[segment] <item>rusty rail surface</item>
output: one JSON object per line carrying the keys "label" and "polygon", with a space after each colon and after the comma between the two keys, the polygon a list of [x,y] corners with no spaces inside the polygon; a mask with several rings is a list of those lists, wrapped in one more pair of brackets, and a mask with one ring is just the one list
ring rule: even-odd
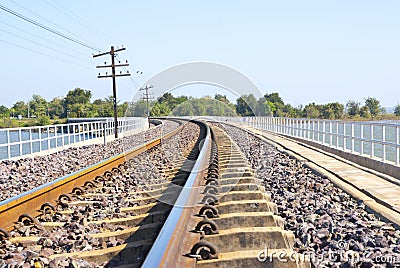
{"label": "rusty rail surface", "polygon": [[183,127],[183,123],[178,128],[160,137],[122,153],[80,170],[62,177],[31,190],[4,201],[0,203],[0,228],[6,231],[9,231],[13,229],[13,225],[21,215],[28,214],[33,217],[39,215],[41,206],[46,203],[54,203],[61,194],[69,193],[76,187],[82,186],[88,181],[93,180],[96,176],[100,176],[115,167],[136,156],[161,143],[161,140],[168,138],[176,134]]}

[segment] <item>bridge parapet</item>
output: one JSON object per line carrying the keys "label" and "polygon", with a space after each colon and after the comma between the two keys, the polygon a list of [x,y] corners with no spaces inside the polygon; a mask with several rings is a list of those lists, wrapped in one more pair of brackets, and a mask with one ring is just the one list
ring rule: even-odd
{"label": "bridge parapet", "polygon": [[[49,153],[64,149],[68,147],[104,143],[113,139],[114,133],[114,121],[110,118],[77,118],[69,121],[75,123],[53,125],[29,127],[0,129],[0,160],[9,159],[15,159],[23,157]],[[144,117],[129,117],[118,119],[118,132],[124,136],[129,135],[146,129],[148,126],[148,120]]]}
{"label": "bridge parapet", "polygon": [[334,154],[360,165],[396,178],[400,180],[400,121],[362,122],[356,121],[328,120],[300,118],[288,118],[261,116],[262,117],[233,117],[203,116],[204,120],[208,120],[229,123],[240,124],[251,127],[292,138],[296,140]]}

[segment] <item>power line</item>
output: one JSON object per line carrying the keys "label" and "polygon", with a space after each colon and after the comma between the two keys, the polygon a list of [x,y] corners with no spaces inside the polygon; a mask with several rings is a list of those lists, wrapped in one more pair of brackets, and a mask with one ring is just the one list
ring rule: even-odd
{"label": "power line", "polygon": [[[80,19],[78,20],[83,21],[81,18],[75,15],[67,9],[60,4],[54,0],[50,1],[46,0],[42,0],[52,7],[61,13],[70,18],[75,19]],[[85,21],[85,26],[87,26],[87,24]],[[52,4],[55,3],[56,5]],[[56,6],[57,4],[58,6],[58,7]]]}
{"label": "power line", "polygon": [[35,34],[22,29],[13,25],[12,25],[0,20],[0,23],[8,26],[9,27],[17,30],[24,33],[42,40],[46,42],[51,43],[57,46],[61,47],[65,49],[67,49],[75,53],[82,53],[78,51],[69,47],[63,45],[55,42],[51,40],[47,39]]}
{"label": "power line", "polygon": [[[83,26],[91,31],[95,32],[97,35],[105,40],[105,34],[98,31],[96,28],[81,17],[76,14],[62,5],[58,2],[54,0],[48,1],[50,0],[42,0],[52,7],[57,10],[61,13],[68,17],[76,21],[77,23]],[[75,20],[79,20],[81,22],[78,22]]]}
{"label": "power line", "polygon": [[8,0],[8,1],[13,3],[14,4],[31,13],[49,23],[65,31],[79,39],[84,40],[85,42],[89,42],[88,41],[72,32],[65,28],[57,24],[46,18],[31,10],[12,0]]}
{"label": "power line", "polygon": [[[129,76],[130,79],[134,84],[138,89],[140,86],[135,80],[133,80],[132,76]],[[129,73],[129,70],[124,66],[122,66],[123,70],[127,73]],[[116,53],[116,57],[118,61],[121,61],[118,56]]]}
{"label": "power line", "polygon": [[2,5],[0,5],[0,9],[1,9],[15,16],[32,24],[43,29],[61,37],[75,43],[87,48],[97,51],[101,51],[99,49],[92,46],[88,44],[82,42],[76,39],[66,35],[47,26],[35,21],[8,8]]}
{"label": "power line", "polygon": [[36,50],[19,45],[8,41],[2,40],[0,38],[0,42],[2,42],[19,48],[32,52],[54,59],[68,63],[79,66],[86,69],[92,70],[92,68],[87,67],[87,66],[72,62],[58,57],[52,56]]}
{"label": "power line", "polygon": [[7,31],[2,29],[0,29],[0,31],[1,31],[16,37],[27,41],[32,43],[46,48],[61,54],[74,58],[81,61],[87,62],[89,63],[90,61],[75,56],[64,52],[53,48],[43,44],[37,42],[24,37],[18,35]]}

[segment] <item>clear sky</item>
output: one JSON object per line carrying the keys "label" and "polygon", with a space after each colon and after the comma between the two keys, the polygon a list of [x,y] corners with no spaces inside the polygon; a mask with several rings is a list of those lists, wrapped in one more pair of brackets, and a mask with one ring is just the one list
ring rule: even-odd
{"label": "clear sky", "polygon": [[[176,0],[162,1],[42,0],[2,0],[0,4],[61,32],[105,51],[112,45],[119,46],[123,44],[128,49],[118,55],[121,60],[128,59],[131,65],[129,69],[133,74],[132,79],[124,78],[118,79],[118,99],[129,100],[144,81],[167,67],[190,61],[210,61],[228,65],[247,75],[264,92],[279,92],[285,101],[297,106],[311,102],[322,103],[334,101],[346,102],[350,99],[361,101],[368,96],[377,97],[384,106],[390,107],[400,103],[400,0],[327,1],[315,0],[271,1],[267,0],[253,1],[216,0],[192,1]],[[64,96],[68,90],[78,87],[91,90],[97,99],[111,94],[111,79],[97,79],[96,65],[105,61],[109,62],[109,57],[93,60],[91,55],[94,51],[60,38],[0,10],[0,45],[2,53],[0,103],[9,106],[19,100],[27,101],[34,94],[40,94],[48,100],[55,96]],[[213,95],[217,88],[209,86],[189,86],[179,89],[178,94],[201,96],[205,94]],[[142,75],[135,74],[137,70],[143,71]]]}

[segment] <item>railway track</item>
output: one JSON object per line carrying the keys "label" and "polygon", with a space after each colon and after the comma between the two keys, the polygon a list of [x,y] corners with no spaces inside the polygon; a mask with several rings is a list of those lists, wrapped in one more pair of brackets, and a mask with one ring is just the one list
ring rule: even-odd
{"label": "railway track", "polygon": [[[276,215],[277,208],[258,181],[254,176],[254,172],[250,167],[239,147],[231,140],[227,134],[217,127],[211,127],[212,141],[205,145],[210,147],[209,161],[204,172],[200,172],[196,175],[197,179],[189,186],[193,189],[191,195],[174,208],[178,212],[172,217],[179,217],[176,221],[171,220],[171,227],[166,223],[146,259],[142,267],[289,267],[309,267],[308,259],[302,259],[292,249],[294,242],[294,237],[292,233],[284,230],[282,218]],[[282,256],[283,251],[286,255]]]}
{"label": "railway track", "polygon": [[[308,261],[304,261],[291,249],[294,243],[293,233],[283,230],[283,219],[276,215],[277,209],[257,178],[239,148],[222,129],[199,122],[186,124],[161,139],[157,139],[128,152],[124,157],[120,155],[38,189],[16,200],[0,213],[3,233],[0,251],[0,267],[111,267],[201,267],[240,267],[245,266],[266,267],[263,261],[268,260],[268,267],[308,267]],[[278,252],[286,252],[285,262],[277,261]],[[174,149],[177,145],[181,153],[177,156]],[[154,166],[161,177],[154,176]],[[137,180],[146,173],[146,180]],[[150,167],[145,163],[158,163]],[[169,165],[164,161],[170,157]]]}
{"label": "railway track", "polygon": [[[327,248],[337,251],[340,242],[346,243],[354,254],[364,249],[374,251],[374,257],[357,263],[367,268],[378,256],[376,252],[396,254],[400,240],[400,233],[388,224],[382,222],[364,209],[362,204],[336,188],[324,178],[314,174],[300,162],[285,155],[284,151],[268,148],[258,136],[235,127],[202,122],[188,122],[169,134],[129,151],[124,155],[119,155],[27,193],[1,206],[0,267],[249,267],[309,267],[314,260],[310,260],[310,252],[319,257]],[[325,266],[342,263],[353,265],[347,259],[333,260],[321,260]]]}
{"label": "railway track", "polygon": [[307,267],[316,262],[309,257],[318,257],[328,249],[341,253],[340,242],[345,243],[352,254],[372,251],[370,258],[353,262],[346,259],[332,260],[327,257],[319,262],[322,266],[340,265],[370,267],[383,254],[396,254],[400,249],[400,232],[387,223],[382,222],[364,209],[363,204],[347,195],[324,178],[314,173],[298,161],[290,157],[282,150],[273,149],[257,136],[232,126],[197,121],[184,123],[177,129],[160,138],[73,174],[11,200],[9,204],[0,206],[0,267],[250,267]]}
{"label": "railway track", "polygon": [[[1,206],[1,226],[0,267],[21,267],[30,263],[36,267],[61,267],[72,264],[79,267],[90,267],[99,264],[106,266],[113,266],[117,263],[140,261],[140,256],[151,243],[179,193],[175,188],[184,182],[198,153],[198,145],[203,134],[204,125],[200,128],[198,124],[188,123],[155,140],[66,177],[45,185],[7,202]],[[122,262],[113,258],[123,247],[125,251],[135,250],[134,260],[125,257]],[[170,157],[169,161],[164,161],[161,153],[164,149],[165,157]],[[196,132],[187,129],[196,127]],[[152,160],[153,166],[148,165]],[[80,250],[84,251],[82,256]],[[81,264],[76,264],[81,260]]]}

